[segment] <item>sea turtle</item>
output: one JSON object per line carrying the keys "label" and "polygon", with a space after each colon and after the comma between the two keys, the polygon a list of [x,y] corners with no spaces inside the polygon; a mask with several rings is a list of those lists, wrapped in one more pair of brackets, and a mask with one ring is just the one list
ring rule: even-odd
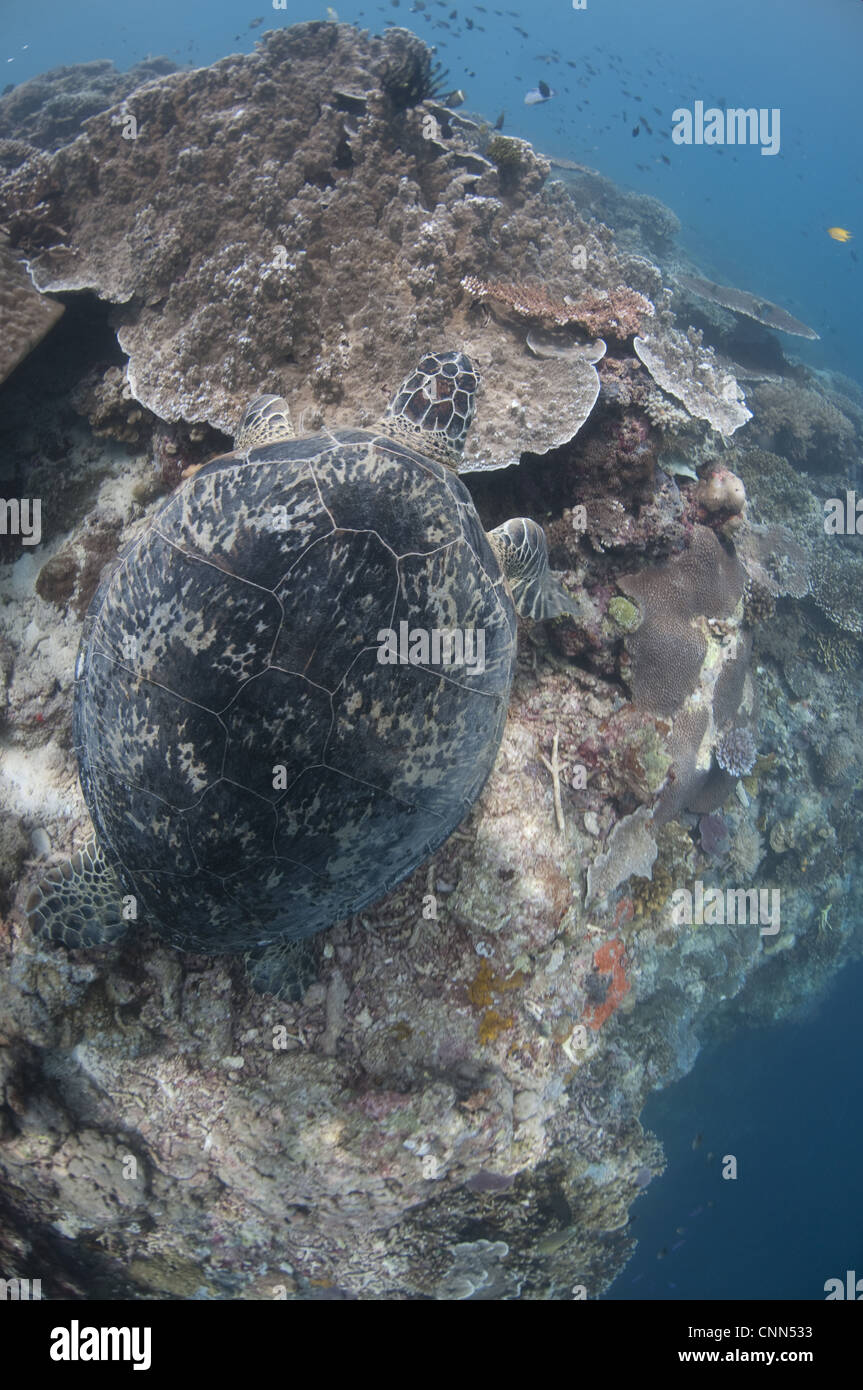
{"label": "sea turtle", "polygon": [[36,933],[75,947],[106,943],[140,919],[177,947],[207,953],[244,953],[258,987],[294,993],[303,976],[287,943],[305,939],[382,897],[446,840],[472,806],[491,771],[503,732],[515,662],[517,613],[547,619],[572,610],[572,601],[549,569],[544,533],[534,521],[519,517],[486,534],[456,469],[475,408],[478,374],[463,352],[427,353],[398,391],[378,429],[338,429],[296,439],[283,398],[258,396],[243,414],[232,452],[217,457],[180,484],[102,580],[85,621],[75,672],[74,739],[83,794],[96,837],[42,880],[25,905]]}

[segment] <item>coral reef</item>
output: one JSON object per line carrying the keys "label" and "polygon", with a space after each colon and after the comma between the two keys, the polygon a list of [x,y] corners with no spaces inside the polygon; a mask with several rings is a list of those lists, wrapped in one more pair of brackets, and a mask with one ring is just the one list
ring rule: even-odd
{"label": "coral reef", "polygon": [[671,252],[680,228],[680,222],[673,210],[653,196],[623,189],[597,171],[564,158],[549,155],[549,161],[572,192],[579,207],[591,216],[613,228],[621,245],[652,256],[665,257]]}
{"label": "coral reef", "polygon": [[[592,999],[584,1017],[586,1025],[594,1030],[599,1029],[616,1010],[630,989],[630,983],[626,975],[624,942],[618,938],[604,943],[594,954],[594,978],[600,977],[599,993],[603,997]],[[606,975],[610,977],[606,982],[600,978]]]}
{"label": "coral reef", "polygon": [[680,400],[692,416],[705,420],[722,435],[730,436],[751,418],[752,413],[744,403],[744,395],[733,375],[719,366],[712,348],[704,348],[701,333],[691,327],[685,334],[669,327],[649,338],[635,337],[634,344],[636,353],[658,386]]}
{"label": "coral reef", "polygon": [[833,467],[844,471],[848,458],[858,455],[863,436],[853,420],[820,391],[798,381],[758,382],[751,389],[750,398],[755,418],[751,433],[755,441],[764,449],[781,455],[791,462],[814,472],[829,472]]}
{"label": "coral reef", "polygon": [[[550,302],[581,293],[612,293],[626,282],[625,264],[607,231],[586,222],[568,200],[565,219],[541,186],[549,166],[531,154],[529,172],[511,189],[479,148],[479,136],[436,101],[428,49],[405,31],[393,29],[378,39],[339,24],[308,24],[266,34],[255,54],[150,81],[126,95],[123,106],[91,116],[75,143],[13,172],[0,190],[0,212],[40,289],[89,289],[110,304],[133,398],[165,422],[205,422],[230,434],[248,399],[265,389],[287,397],[301,426],[371,424],[421,345],[462,344],[487,382],[463,466],[501,467],[565,443],[567,422],[586,419],[597,382],[583,362],[569,369],[524,352],[524,333],[503,332],[458,286],[469,275],[541,285]],[[589,269],[573,288],[572,242],[584,245]],[[122,138],[131,117],[137,138]]]}
{"label": "coral reef", "polygon": [[71,402],[76,410],[87,418],[95,435],[114,438],[128,443],[138,443],[150,437],[155,423],[155,418],[135,401],[123,372],[118,366],[112,366],[103,371],[95,369],[80,380],[70,397]]}
{"label": "coral reef", "polygon": [[[660,271],[632,250],[668,248],[676,227],[669,211],[582,170],[548,183],[548,162],[521,143],[516,152],[440,104],[431,54],[403,30],[378,39],[323,22],[269,35],[255,55],[152,80],[63,133],[61,89],[34,91],[33,120],[0,188],[4,219],[41,285],[90,287],[101,298],[86,335],[63,337],[89,297],[76,297],[52,335],[4,384],[7,494],[45,498],[42,546],[4,549],[0,593],[6,634],[0,641],[0,897],[10,916],[0,924],[0,1244],[26,1269],[38,1255],[47,1297],[461,1299],[599,1297],[633,1251],[628,1209],[663,1161],[637,1120],[648,1094],[691,1067],[710,1017],[737,1006],[775,1016],[823,982],[859,944],[859,926],[838,911],[860,844],[860,576],[851,543],[820,535],[824,473],[808,481],[778,455],[736,441],[721,455],[710,425],[741,404],[728,367],[688,334],[671,364],[682,376],[703,360],[686,412],[663,395],[617,331],[605,356],[573,330],[466,295],[462,279],[533,286],[546,303],[609,306],[621,285],[655,306],[655,339],[675,343]],[[22,924],[21,905],[32,882],[88,832],[71,750],[70,703],[81,618],[101,572],[183,470],[224,447],[246,398],[265,388],[289,396],[299,428],[372,423],[423,343],[464,346],[483,372],[472,466],[521,465],[466,478],[485,527],[517,514],[539,516],[581,616],[522,628],[508,723],[492,778],[461,828],[398,890],[317,941],[318,979],[296,1003],[250,993],[238,960],[179,955],[138,927],[110,954],[45,949]],[[777,942],[707,924],[690,934],[671,925],[667,902],[676,886],[719,877],[782,884],[782,929]],[[763,357],[761,342],[746,381],[810,391],[860,429],[852,385]],[[748,518],[722,543],[730,508],[709,509],[696,479],[718,463],[744,482]],[[729,740],[757,740],[758,759],[727,759]],[[124,373],[106,315],[132,356]],[[129,115],[138,121],[137,143],[120,134]],[[573,247],[586,249],[586,270],[574,271]],[[833,902],[832,932],[816,928]]]}
{"label": "coral reef", "polygon": [[839,548],[825,537],[821,538],[811,562],[810,575],[812,597],[823,613],[839,628],[856,636],[863,634],[863,558],[846,548]]}
{"label": "coral reef", "polygon": [[143,84],[158,77],[178,71],[177,64],[165,57],[154,57],[135,64],[125,72],[119,71],[110,60],[100,60],[58,67],[13,87],[0,97],[0,139],[23,141],[41,150],[51,152],[72,141],[82,130],[85,121],[115,105]]}

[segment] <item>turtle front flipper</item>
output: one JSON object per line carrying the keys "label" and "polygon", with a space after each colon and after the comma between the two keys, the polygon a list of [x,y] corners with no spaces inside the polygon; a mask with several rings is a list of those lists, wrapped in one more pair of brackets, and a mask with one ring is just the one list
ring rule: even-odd
{"label": "turtle front flipper", "polygon": [[108,945],[121,937],[131,925],[130,918],[124,915],[125,891],[95,840],[91,839],[82,850],[75,852],[70,859],[51,869],[29,895],[24,909],[35,936],[74,948]]}
{"label": "turtle front flipper", "polygon": [[320,975],[320,956],[322,944],[316,937],[307,937],[297,940],[288,940],[247,952],[244,957],[247,978],[255,990],[291,1002],[298,1002]]}
{"label": "turtle front flipper", "polygon": [[549,568],[547,545],[542,528],[530,518],[512,518],[487,534],[512,593],[513,601],[519,615],[536,620],[547,620],[566,615],[577,616],[578,605]]}
{"label": "turtle front flipper", "polygon": [[248,404],[238,426],[234,444],[235,450],[246,450],[294,438],[294,430],[289,406],[283,397],[272,395],[259,395]]}

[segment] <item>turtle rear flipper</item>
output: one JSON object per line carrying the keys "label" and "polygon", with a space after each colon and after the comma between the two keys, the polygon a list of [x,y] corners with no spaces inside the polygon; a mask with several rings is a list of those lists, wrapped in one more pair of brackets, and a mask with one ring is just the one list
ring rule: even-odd
{"label": "turtle rear flipper", "polygon": [[95,840],[91,839],[82,850],[76,851],[70,859],[51,869],[29,895],[24,908],[35,936],[74,948],[108,945],[121,937],[130,926],[130,921],[123,916],[124,890]]}
{"label": "turtle rear flipper", "polygon": [[502,570],[509,584],[516,609],[521,616],[537,620],[547,620],[566,615],[577,616],[578,608],[573,596],[568,593],[549,567],[547,545],[543,530],[533,519],[523,518],[512,518],[487,534]]}
{"label": "turtle rear flipper", "polygon": [[320,974],[322,944],[314,937],[306,937],[296,940],[287,940],[265,947],[259,947],[244,954],[244,961],[247,977],[254,990],[291,1002],[298,1002]]}

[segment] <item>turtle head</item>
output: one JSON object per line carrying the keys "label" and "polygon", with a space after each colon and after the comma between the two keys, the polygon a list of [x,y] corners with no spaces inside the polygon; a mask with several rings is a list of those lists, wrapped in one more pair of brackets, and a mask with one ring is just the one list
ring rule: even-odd
{"label": "turtle head", "polygon": [[470,359],[460,350],[425,354],[401,386],[387,408],[382,424],[385,432],[413,446],[457,471],[467,433],[474,416],[479,377]]}
{"label": "turtle head", "polygon": [[511,519],[487,534],[503,573],[509,585],[517,612],[522,616],[537,620],[548,620],[566,615],[578,616],[577,601],[568,593],[549,567],[547,545],[543,530],[533,519],[520,517]]}
{"label": "turtle head", "polygon": [[235,450],[241,451],[293,438],[294,432],[288,403],[281,397],[272,395],[262,395],[253,399],[247,406],[239,423],[234,441]]}

